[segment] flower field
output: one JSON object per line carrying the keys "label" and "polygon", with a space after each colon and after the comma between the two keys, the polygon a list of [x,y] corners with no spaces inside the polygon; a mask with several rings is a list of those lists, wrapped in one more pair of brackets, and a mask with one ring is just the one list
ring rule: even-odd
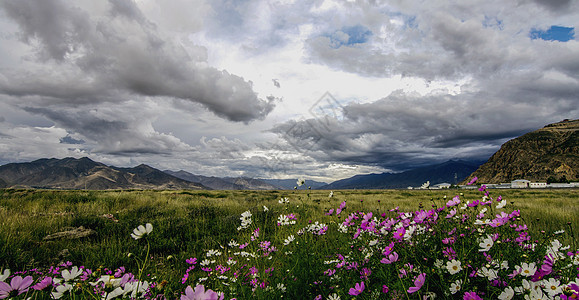
{"label": "flower field", "polygon": [[[579,199],[578,190],[488,190],[483,185],[476,190],[402,191],[233,191],[60,191],[0,190],[0,298],[29,299],[337,299],[576,299],[579,295],[579,247],[576,236],[579,212],[576,204]],[[90,232],[79,238],[55,233],[81,228]]]}

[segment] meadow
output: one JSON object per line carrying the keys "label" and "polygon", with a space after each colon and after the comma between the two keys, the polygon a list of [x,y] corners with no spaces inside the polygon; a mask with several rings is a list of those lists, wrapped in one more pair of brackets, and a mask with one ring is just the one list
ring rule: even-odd
{"label": "meadow", "polygon": [[[507,300],[512,286],[514,298],[533,295],[533,284],[515,273],[533,264],[536,269],[551,264],[561,268],[543,275],[556,274],[557,294],[540,287],[545,295],[558,296],[573,295],[572,280],[577,274],[576,265],[570,267],[566,260],[579,264],[575,251],[579,246],[576,235],[579,229],[579,191],[575,189],[457,190],[354,190],[328,191],[302,189],[285,191],[72,191],[0,189],[0,278],[7,283],[15,277],[35,279],[28,289],[8,289],[6,296],[39,299],[67,297],[104,299],[126,297],[200,299],[200,288],[216,291],[226,299],[316,299],[415,299],[435,296],[439,299],[495,299],[501,295]],[[46,239],[49,235],[80,227],[92,231],[87,237]],[[137,282],[147,286],[147,291],[121,294],[126,282]],[[31,289],[32,285],[49,278],[65,277],[65,283],[54,282],[41,289]],[[64,271],[80,270],[74,285],[68,285]],[[69,289],[56,294],[58,284]],[[481,251],[486,240],[493,248]],[[2,270],[11,269],[10,274],[2,278]],[[152,231],[138,225],[152,224]]]}

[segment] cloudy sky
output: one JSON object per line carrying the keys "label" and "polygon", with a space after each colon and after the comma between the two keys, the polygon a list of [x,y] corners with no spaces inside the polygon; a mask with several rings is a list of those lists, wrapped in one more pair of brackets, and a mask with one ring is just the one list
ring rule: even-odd
{"label": "cloudy sky", "polygon": [[160,169],[183,170],[206,176],[243,176],[263,178],[295,178],[299,176],[328,182],[362,173],[397,171],[453,159],[487,160],[505,141],[553,122],[579,118],[579,44],[574,30],[579,26],[579,3],[574,0],[478,0],[458,1],[436,0],[170,0],[0,0],[0,164],[31,161],[40,158],[87,157],[114,166],[134,166],[144,163]]}

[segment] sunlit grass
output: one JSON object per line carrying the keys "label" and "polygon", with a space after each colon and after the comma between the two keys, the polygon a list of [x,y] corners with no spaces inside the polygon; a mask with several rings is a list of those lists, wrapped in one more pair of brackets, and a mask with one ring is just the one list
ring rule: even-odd
{"label": "sunlit grass", "polygon": [[[462,194],[461,199],[480,199],[481,193],[475,190],[351,190],[335,191],[332,198],[328,198],[329,191],[306,190],[290,191],[53,191],[31,190],[0,190],[0,269],[22,270],[53,265],[66,261],[92,268],[121,266],[134,270],[138,267],[127,254],[144,255],[143,246],[128,236],[137,225],[149,222],[155,224],[155,234],[150,237],[152,262],[150,272],[162,277],[170,283],[169,287],[179,291],[179,282],[186,268],[185,259],[201,255],[210,249],[224,248],[230,240],[238,235],[239,217],[242,211],[252,211],[254,223],[261,224],[262,233],[278,245],[293,231],[284,227],[271,226],[279,214],[296,213],[299,227],[305,227],[311,220],[336,224],[336,218],[323,214],[346,200],[349,211],[360,211],[380,214],[398,206],[402,212],[443,206],[454,195]],[[490,190],[492,198],[501,196],[520,210],[532,236],[549,235],[561,229],[574,234],[579,233],[579,192],[575,190],[547,190]],[[331,253],[344,247],[338,240],[326,239],[323,243],[314,237],[307,236],[302,241],[304,247],[296,247],[290,261],[283,264],[292,266],[293,279],[287,285],[308,285],[312,292],[329,293],[330,291],[317,291],[310,281],[324,271],[321,257],[312,254]],[[96,235],[76,240],[43,241],[46,235],[61,231],[65,228],[80,226],[95,230]],[[568,235],[561,241],[577,248],[575,235]],[[277,205],[280,197],[287,197],[292,201],[286,206]],[[264,212],[263,206],[270,207],[272,211]],[[110,213],[118,222],[106,217]],[[300,297],[296,294],[285,297]]]}

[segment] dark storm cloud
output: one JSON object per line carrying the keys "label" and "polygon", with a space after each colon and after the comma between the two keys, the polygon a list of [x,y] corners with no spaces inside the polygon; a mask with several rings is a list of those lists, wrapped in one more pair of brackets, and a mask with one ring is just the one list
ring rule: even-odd
{"label": "dark storm cloud", "polygon": [[[151,120],[154,113],[149,110],[137,110],[138,106],[142,108],[143,104],[137,103],[122,104],[124,106],[114,105],[107,107],[88,106],[81,110],[56,106],[40,108],[27,107],[23,110],[51,119],[61,128],[69,128],[69,133],[78,134],[95,144],[93,151],[97,153],[102,153],[122,155],[133,154],[169,154],[175,152],[191,150],[191,148],[172,136],[156,132],[152,127]],[[138,111],[138,113],[126,114],[126,111]],[[67,138],[63,137],[61,141]]]}
{"label": "dark storm cloud", "polygon": [[398,91],[387,97],[371,103],[346,105],[343,109],[344,118],[325,120],[325,127],[316,119],[293,121],[278,125],[271,130],[293,145],[298,145],[295,151],[302,151],[321,161],[381,166],[387,169],[400,170],[452,159],[470,159],[485,160],[497,150],[499,146],[507,140],[544,126],[544,118],[554,122],[577,115],[579,109],[568,106],[568,101],[564,98],[535,103],[522,101],[514,103],[501,98],[501,91],[455,95],[435,94],[426,96]]}
{"label": "dark storm cloud", "polygon": [[153,23],[149,22],[133,1],[121,0],[109,1],[110,5],[107,12],[97,17],[82,9],[57,0],[37,1],[1,1],[2,9],[20,26],[20,39],[37,50],[34,73],[14,69],[1,71],[5,74],[0,83],[0,92],[11,95],[27,95],[46,96],[58,101],[74,104],[99,101],[122,101],[132,95],[170,97],[189,100],[202,105],[217,115],[232,121],[245,122],[263,118],[275,107],[272,101],[259,99],[252,89],[251,83],[238,76],[208,66],[206,49],[200,46],[194,47],[188,51],[163,36]]}

